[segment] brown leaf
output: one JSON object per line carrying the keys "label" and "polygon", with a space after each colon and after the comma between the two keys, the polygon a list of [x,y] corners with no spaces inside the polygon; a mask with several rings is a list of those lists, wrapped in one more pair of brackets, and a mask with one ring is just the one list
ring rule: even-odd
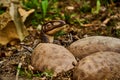
{"label": "brown leaf", "polygon": [[[15,39],[19,39],[15,26],[15,25],[11,19],[9,14],[10,13],[6,12],[1,15],[0,16],[0,23],[2,21],[1,25],[0,26],[0,44],[5,45]],[[6,21],[6,22],[5,23],[5,21]]]}

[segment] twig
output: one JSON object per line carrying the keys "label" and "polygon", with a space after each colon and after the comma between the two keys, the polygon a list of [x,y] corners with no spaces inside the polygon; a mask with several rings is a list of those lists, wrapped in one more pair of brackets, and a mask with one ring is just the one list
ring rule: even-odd
{"label": "twig", "polygon": [[33,51],[33,49],[31,47],[23,46],[23,48],[24,48],[30,52],[31,54]]}
{"label": "twig", "polygon": [[16,75],[16,79],[14,80],[18,80],[18,78],[21,66],[22,66],[22,63],[19,63],[18,66]]}
{"label": "twig", "polygon": [[110,17],[105,19],[102,23],[103,26],[107,26],[105,25],[112,19],[116,19],[120,17],[120,14],[116,14],[111,16]]}

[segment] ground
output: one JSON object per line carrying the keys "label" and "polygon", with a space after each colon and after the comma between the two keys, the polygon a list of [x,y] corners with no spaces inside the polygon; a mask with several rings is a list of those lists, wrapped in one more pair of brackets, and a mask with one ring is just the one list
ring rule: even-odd
{"label": "ground", "polygon": [[[20,69],[19,78],[19,80],[72,80],[72,72],[74,69],[71,70],[67,72],[63,72],[57,75],[57,77],[50,78],[52,77],[48,74],[41,74],[41,72],[36,71],[32,71],[30,67],[31,61],[31,57],[32,51],[35,47],[37,44],[41,42],[40,37],[40,33],[37,29],[32,27],[28,27],[28,32],[29,30],[30,35],[26,37],[24,41],[20,42],[19,42],[15,45],[9,45],[9,44],[5,46],[0,45],[0,80],[12,80],[16,79],[17,80],[16,77],[17,70],[19,70],[18,66],[21,62],[22,64],[22,65]],[[72,21],[68,22],[67,20],[66,23],[68,24],[69,30],[67,33],[56,38],[54,39],[58,41],[59,41],[60,45],[67,47],[68,46],[73,42],[79,39],[84,37],[97,35],[110,36],[120,38],[120,6],[114,6],[114,4],[112,8],[111,6],[108,10],[107,7],[103,7],[107,10],[99,12],[98,14],[86,13],[79,13],[79,11],[74,11],[76,12],[76,16],[73,17],[73,19],[77,19],[76,20],[80,18],[81,21],[79,23],[81,26],[77,25],[78,23],[78,21],[77,24],[72,24]],[[70,35],[72,36],[72,41],[69,42],[70,37],[67,36]],[[63,3],[60,4],[63,5]],[[82,23],[83,22],[85,23]]]}

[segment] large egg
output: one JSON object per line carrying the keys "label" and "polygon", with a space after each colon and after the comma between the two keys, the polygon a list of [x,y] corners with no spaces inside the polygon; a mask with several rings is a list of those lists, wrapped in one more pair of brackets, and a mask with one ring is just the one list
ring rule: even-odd
{"label": "large egg", "polygon": [[96,52],[98,53],[94,53],[88,56],[87,56],[79,61],[78,65],[76,66],[73,74],[73,80],[119,80],[120,78],[120,54],[115,52]]}
{"label": "large egg", "polygon": [[47,70],[51,70],[55,73],[59,73],[60,72],[69,70],[73,68],[73,66],[74,68],[73,63],[75,64],[77,63],[75,58],[72,53],[68,51],[65,47],[59,45],[48,43],[40,43],[34,50],[32,54],[31,60],[32,66],[33,66],[35,70],[43,71]]}
{"label": "large egg", "polygon": [[82,59],[82,58],[92,54],[93,53],[101,51],[109,51],[120,52],[120,39],[111,37],[99,36],[93,36],[91,37],[87,37],[74,42],[70,45],[68,49],[72,52],[70,53],[73,53],[74,56],[80,58],[78,59]]}

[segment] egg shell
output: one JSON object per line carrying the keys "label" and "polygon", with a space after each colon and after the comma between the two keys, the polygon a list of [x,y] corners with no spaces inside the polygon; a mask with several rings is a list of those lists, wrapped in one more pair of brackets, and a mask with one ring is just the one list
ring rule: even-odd
{"label": "egg shell", "polygon": [[74,56],[80,59],[81,59],[87,56],[92,54],[93,53],[101,51],[108,51],[119,52],[120,54],[120,39],[111,37],[101,36],[90,36],[92,37],[87,37],[79,40],[72,43],[68,48],[71,53],[73,53]]}
{"label": "egg shell", "polygon": [[31,57],[31,62],[32,66],[36,69],[35,70],[43,71],[44,72],[46,70],[51,70],[55,73],[59,73],[60,72],[69,70],[73,68],[73,66],[74,68],[73,63],[76,64],[77,62],[75,58],[72,53],[71,53],[64,47],[59,45],[48,43],[40,43],[34,50]]}
{"label": "egg shell", "polygon": [[98,53],[94,53],[80,60],[78,64],[75,68],[74,72],[73,73],[73,80],[119,80],[120,78],[120,54],[115,52],[96,52]]}

